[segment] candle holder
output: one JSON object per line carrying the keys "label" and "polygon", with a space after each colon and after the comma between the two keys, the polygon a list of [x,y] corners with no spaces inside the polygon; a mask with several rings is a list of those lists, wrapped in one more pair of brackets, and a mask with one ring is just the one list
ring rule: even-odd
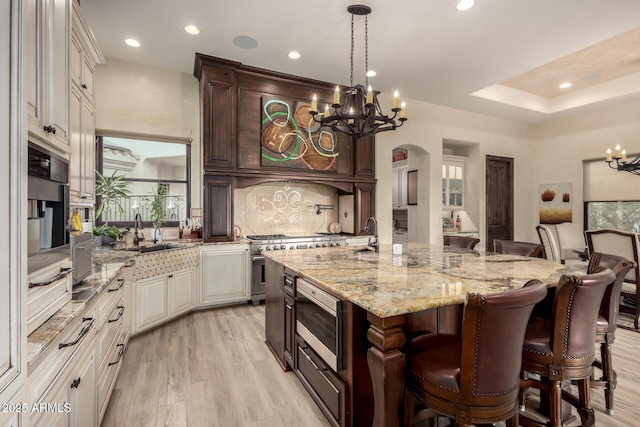
{"label": "candle holder", "polygon": [[608,148],[607,153],[606,161],[610,168],[614,169],[618,171],[623,171],[631,173],[635,175],[640,175],[640,154],[636,155],[631,161],[627,161],[626,150],[620,148],[619,144],[615,150],[615,154]]}

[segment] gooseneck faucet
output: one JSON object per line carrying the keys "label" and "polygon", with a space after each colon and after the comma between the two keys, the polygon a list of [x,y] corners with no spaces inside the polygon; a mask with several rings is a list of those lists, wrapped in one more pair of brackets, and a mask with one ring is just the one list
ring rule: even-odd
{"label": "gooseneck faucet", "polygon": [[139,229],[143,229],[142,220],[140,213],[136,213],[134,219],[134,238],[133,240],[134,246],[138,246],[140,242],[144,240],[144,234],[141,233],[143,237],[139,237],[138,234]]}
{"label": "gooseneck faucet", "polygon": [[379,245],[377,231],[377,220],[373,217],[369,217],[364,228],[364,231],[368,231],[370,230],[369,226],[370,222],[373,222],[373,231],[374,233],[373,240],[372,242],[372,237],[369,237],[368,246],[374,248],[375,252],[379,252]]}

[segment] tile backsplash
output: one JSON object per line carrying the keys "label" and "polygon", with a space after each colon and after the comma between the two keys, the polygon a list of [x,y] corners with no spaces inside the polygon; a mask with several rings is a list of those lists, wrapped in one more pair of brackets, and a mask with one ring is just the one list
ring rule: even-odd
{"label": "tile backsplash", "polygon": [[[242,235],[265,234],[274,234],[281,233],[285,234],[326,232],[330,223],[338,221],[338,195],[336,189],[326,185],[309,183],[278,182],[260,185],[234,190],[234,224],[239,228]],[[333,209],[324,209],[318,214],[317,205],[333,206]]]}

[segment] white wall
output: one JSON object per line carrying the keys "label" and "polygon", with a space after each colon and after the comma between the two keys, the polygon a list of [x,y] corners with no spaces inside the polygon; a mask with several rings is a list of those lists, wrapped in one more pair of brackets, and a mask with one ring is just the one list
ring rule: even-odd
{"label": "white wall", "polygon": [[[443,140],[448,139],[478,144],[477,164],[470,165],[470,170],[477,172],[477,194],[470,195],[467,200],[476,200],[479,205],[476,209],[479,217],[478,224],[481,240],[485,240],[486,233],[485,216],[485,155],[492,155],[515,158],[514,175],[515,226],[514,239],[525,239],[530,235],[529,231],[533,223],[533,188],[530,181],[533,173],[531,134],[531,126],[523,123],[439,106],[413,100],[407,100],[408,107],[407,111],[408,121],[398,130],[376,135],[376,177],[378,181],[376,193],[376,214],[379,224],[379,235],[382,243],[392,243],[392,206],[390,186],[379,183],[391,182],[392,166],[391,161],[393,149],[405,145],[417,146],[427,151],[428,174],[420,174],[419,191],[419,204],[425,198],[428,205],[428,213],[415,221],[427,221],[426,234],[418,240],[434,243],[442,243],[441,171]],[[391,105],[391,96],[382,93],[380,100],[382,105]]]}
{"label": "white wall", "polygon": [[[626,148],[628,153],[640,153],[640,101],[630,101],[616,106],[604,108],[597,111],[582,113],[535,126],[533,140],[535,148],[534,157],[533,191],[535,196],[531,206],[536,222],[538,218],[538,201],[537,196],[539,184],[571,182],[573,186],[573,198],[572,207],[573,222],[583,225],[583,160],[594,159],[604,159],[607,147],[614,148],[617,143]],[[640,178],[638,178],[637,185],[627,188],[626,200],[640,200]],[[611,170],[611,174],[626,173]],[[531,231],[530,238],[535,237],[535,231]]]}
{"label": "white wall", "polygon": [[199,81],[192,75],[113,60],[107,57],[107,64],[96,66],[96,126],[98,130],[114,131],[184,138],[192,138],[191,151],[191,207],[201,207],[202,186],[200,113],[199,108]]}

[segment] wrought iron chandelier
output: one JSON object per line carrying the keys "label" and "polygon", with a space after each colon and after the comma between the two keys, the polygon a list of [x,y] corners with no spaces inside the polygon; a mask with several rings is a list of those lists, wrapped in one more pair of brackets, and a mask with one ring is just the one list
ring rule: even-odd
{"label": "wrought iron chandelier", "polygon": [[[615,153],[612,153],[611,149],[607,149],[606,156],[606,161],[611,168],[620,171],[624,171],[629,172],[636,175],[640,175],[640,153],[634,158],[630,161],[627,160],[626,150],[622,149],[620,145],[616,145],[615,149]],[[615,165],[612,164],[615,159]]]}
{"label": "wrought iron chandelier", "polygon": [[380,92],[374,91],[368,83],[368,74],[365,72],[365,86],[358,84],[354,85],[353,80],[354,67],[353,63],[354,53],[354,15],[365,16],[365,71],[368,71],[368,16],[371,12],[371,8],[364,5],[351,5],[346,9],[351,15],[351,64],[350,87],[341,93],[339,84],[337,85],[333,96],[333,101],[331,105],[327,104],[323,113],[318,112],[318,102],[315,94],[311,103],[310,113],[315,121],[323,126],[357,138],[373,135],[380,132],[394,130],[402,125],[406,120],[406,103],[400,101],[398,91],[394,93],[392,109],[393,115],[390,117],[382,112],[377,96]]}

